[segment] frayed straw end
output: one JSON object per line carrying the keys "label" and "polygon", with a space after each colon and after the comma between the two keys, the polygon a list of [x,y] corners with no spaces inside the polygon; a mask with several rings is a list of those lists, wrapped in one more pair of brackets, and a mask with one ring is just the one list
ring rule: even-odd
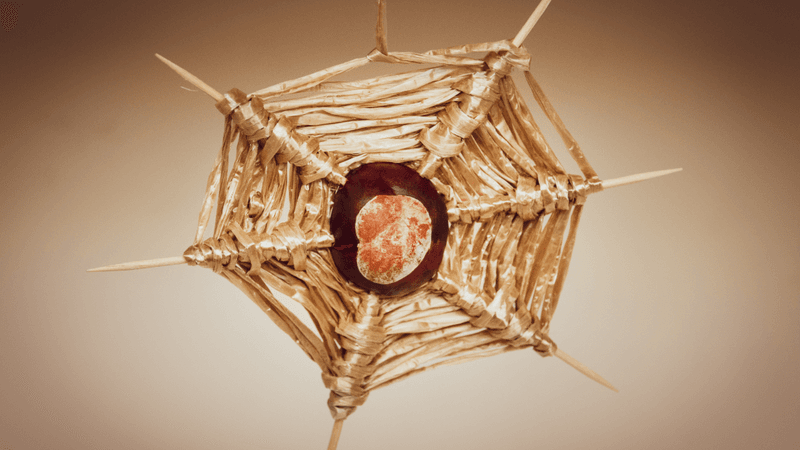
{"label": "frayed straw end", "polygon": [[122,271],[142,269],[156,267],[184,264],[190,262],[185,256],[178,256],[176,257],[170,257],[155,259],[131,262],[117,264],[90,269],[86,272],[99,272]]}
{"label": "frayed straw end", "polygon": [[606,387],[616,392],[619,392],[613,385],[598,374],[589,368],[567,354],[559,348],[555,348],[554,355],[574,368],[589,378]]}

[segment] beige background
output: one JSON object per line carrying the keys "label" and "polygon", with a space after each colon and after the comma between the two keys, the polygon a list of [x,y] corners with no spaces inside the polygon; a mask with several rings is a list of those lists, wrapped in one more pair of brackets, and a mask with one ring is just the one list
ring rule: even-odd
{"label": "beige background", "polygon": [[[615,394],[586,379],[562,363],[525,350],[431,372],[377,391],[345,424],[340,449],[474,448],[545,449],[787,449],[800,447],[800,236],[798,229],[799,10],[796,2],[585,0],[555,0],[526,42],[533,56],[532,70],[602,178],[682,166],[681,174],[592,196],[585,211],[568,282],[552,327],[552,336],[565,350],[612,381],[622,392]],[[62,2],[50,4],[23,2],[15,29],[0,32],[0,145],[2,149],[0,355],[0,449],[288,449],[325,448],[332,423],[318,369],[243,294],[211,271],[183,266],[113,274],[86,274],[85,269],[110,263],[180,254],[192,239],[206,178],[221,140],[222,120],[209,98],[190,87],[153,57],[156,51],[182,65],[221,91],[235,86],[248,92],[368,53],[374,46],[375,6],[373,0],[262,2]],[[513,37],[537,3],[533,1],[393,1],[389,3],[389,48],[415,51]],[[564,162],[570,160],[550,127],[545,129]],[[367,77],[384,69],[375,65],[354,75]]]}

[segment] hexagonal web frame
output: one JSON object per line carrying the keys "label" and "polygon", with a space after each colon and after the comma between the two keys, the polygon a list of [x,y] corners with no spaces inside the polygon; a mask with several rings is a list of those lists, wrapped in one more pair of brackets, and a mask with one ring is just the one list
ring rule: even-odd
{"label": "hexagonal web frame", "polygon": [[[341,68],[248,95],[234,89],[217,103],[226,118],[224,143],[211,174],[197,238],[185,255],[192,263],[210,267],[238,286],[296,341],[321,368],[325,385],[332,391],[329,404],[336,419],[344,418],[365,400],[371,390],[431,368],[527,347],[549,356],[555,348],[547,333],[566,274],[585,195],[600,188],[600,182],[526,68],[530,59],[524,48],[502,41],[417,54],[372,52],[368,57],[345,64],[348,70],[369,61],[436,64],[430,68],[354,82],[326,82]],[[447,202],[451,224],[445,256],[436,278],[406,296],[384,298],[364,291],[338,275],[328,249],[333,243],[328,222],[333,194],[350,169],[373,162],[403,163],[430,179]],[[522,68],[539,104],[567,141],[585,176],[568,175],[552,152],[508,73],[514,68]],[[315,334],[273,296],[272,289],[287,295],[305,307],[316,326]],[[216,224],[212,238],[200,241],[216,196]],[[479,51],[487,54],[481,61],[463,55]],[[231,145],[238,140],[233,162],[227,161]],[[280,94],[309,94],[281,101]]]}

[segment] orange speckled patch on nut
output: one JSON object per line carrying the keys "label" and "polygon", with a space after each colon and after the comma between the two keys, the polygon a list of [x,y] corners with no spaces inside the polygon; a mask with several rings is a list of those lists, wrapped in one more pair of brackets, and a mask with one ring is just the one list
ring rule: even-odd
{"label": "orange speckled patch on nut", "polygon": [[358,243],[357,264],[360,272],[366,279],[379,284],[391,284],[410,274],[422,261],[431,245],[431,219],[425,206],[418,199],[401,195],[378,195],[369,201],[358,213],[355,226]]}

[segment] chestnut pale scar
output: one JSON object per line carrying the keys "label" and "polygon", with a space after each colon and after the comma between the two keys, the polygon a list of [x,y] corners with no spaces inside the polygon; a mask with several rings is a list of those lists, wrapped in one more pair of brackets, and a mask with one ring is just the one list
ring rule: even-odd
{"label": "chestnut pale scar", "polygon": [[358,271],[370,281],[381,284],[388,284],[398,281],[412,272],[422,261],[431,245],[431,219],[425,206],[417,199],[403,195],[378,195],[369,201],[359,212],[356,219],[356,234],[359,241],[357,259]]}

